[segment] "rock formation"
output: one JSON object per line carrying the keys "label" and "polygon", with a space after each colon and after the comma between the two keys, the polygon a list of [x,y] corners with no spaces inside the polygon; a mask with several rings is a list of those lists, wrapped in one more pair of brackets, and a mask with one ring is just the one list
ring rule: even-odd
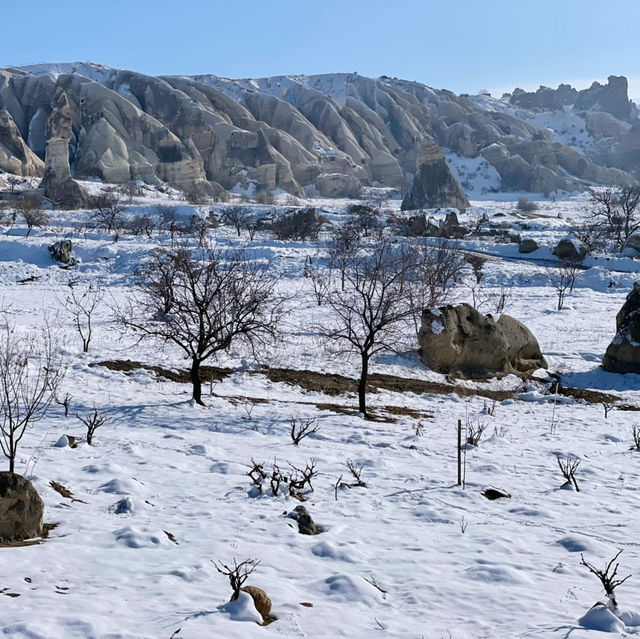
{"label": "rock formation", "polygon": [[553,250],[553,254],[560,260],[577,262],[581,262],[585,258],[587,251],[586,245],[577,238],[572,235],[560,240]]}
{"label": "rock formation", "polygon": [[[445,202],[431,177],[439,172],[447,190],[465,206],[442,152],[471,159],[484,158],[497,171],[500,181],[496,188],[545,192],[583,189],[586,183],[630,185],[637,182],[621,168],[640,173],[640,127],[636,109],[626,95],[626,79],[611,77],[608,82],[579,93],[567,85],[530,94],[517,91],[501,100],[463,96],[395,78],[366,78],[355,73],[231,80],[212,75],[152,77],[89,63],[73,63],[0,70],[0,145],[0,168],[23,175],[42,175],[47,143],[46,129],[60,90],[68,100],[67,136],[71,174],[77,178],[96,177],[115,184],[137,179],[154,185],[163,181],[198,197],[236,188],[282,189],[297,196],[305,190],[328,197],[357,195],[362,186],[406,187],[407,177],[414,174],[423,197],[435,188],[434,201]],[[582,119],[594,143],[583,147],[561,132],[529,124],[540,111],[572,108],[571,115]],[[50,149],[61,162],[64,157],[62,139]],[[438,160],[425,175],[420,166],[434,159]]]}
{"label": "rock formation", "polygon": [[432,142],[423,144],[418,151],[417,158],[417,170],[411,190],[404,198],[402,204],[402,210],[408,210],[426,208],[456,208],[462,210],[470,205],[469,201],[447,165],[445,156],[436,143]]}
{"label": "rock formation", "polygon": [[44,503],[31,483],[25,478],[20,475],[9,472],[0,472],[0,540],[22,540],[40,536],[43,528]]}
{"label": "rock formation", "polygon": [[627,297],[625,302],[616,316],[616,334],[606,351],[602,365],[605,370],[618,373],[635,373],[640,374],[640,282],[635,282],[634,287]]}
{"label": "rock formation", "polygon": [[512,373],[523,373],[547,366],[536,339],[525,325],[509,316],[503,314],[496,323],[491,315],[485,316],[467,303],[456,306],[448,306],[437,309],[424,309],[422,317],[422,324],[418,336],[421,360],[431,369],[437,372],[471,378],[484,377]]}
{"label": "rock formation", "polygon": [[88,197],[80,185],[72,178],[69,160],[69,144],[72,138],[72,124],[69,101],[66,94],[62,88],[58,88],[53,98],[50,115],[46,125],[46,134],[45,171],[40,187],[44,189],[45,197],[59,205],[69,209],[80,208],[87,205]]}

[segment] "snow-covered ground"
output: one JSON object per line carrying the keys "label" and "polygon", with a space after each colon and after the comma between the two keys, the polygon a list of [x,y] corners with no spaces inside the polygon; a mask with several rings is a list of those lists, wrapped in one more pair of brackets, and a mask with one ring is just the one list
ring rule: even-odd
{"label": "snow-covered ground", "polygon": [[[620,549],[620,575],[635,575],[617,590],[622,620],[613,625],[620,636],[640,635],[640,566],[635,509],[640,482],[640,452],[631,450],[631,426],[640,421],[638,412],[613,410],[605,420],[603,406],[540,394],[540,388],[511,376],[477,386],[518,392],[519,397],[496,404],[479,397],[382,391],[370,394],[371,407],[383,420],[366,422],[358,413],[355,394],[329,395],[267,379],[244,352],[232,350],[216,363],[235,371],[207,389],[204,408],[190,402],[190,388],[141,369],[128,374],[92,364],[106,360],[133,360],[174,369],[188,366],[177,351],[150,343],[138,344],[115,328],[110,307],[130,292],[136,267],[165,237],[143,238],[124,235],[117,241],[83,226],[87,214],[55,211],[46,229],[26,235],[20,223],[0,236],[0,299],[12,324],[23,330],[40,326],[46,318],[57,328],[69,366],[62,391],[72,395],[69,417],[55,404],[46,418],[27,433],[18,454],[17,471],[28,475],[46,503],[45,522],[57,524],[43,544],[0,549],[1,634],[16,639],[248,638],[253,637],[450,639],[512,637],[596,638],[605,635],[578,622],[603,595],[599,583],[580,562],[581,556],[601,568]],[[517,245],[478,241],[464,243],[466,249],[487,253],[483,292],[488,312],[503,284],[512,292],[507,312],[531,327],[552,370],[563,373],[565,384],[617,393],[629,404],[640,405],[640,376],[607,374],[598,366],[614,332],[616,314],[633,284],[636,261],[595,262],[581,276],[560,312],[543,267],[554,245],[586,211],[584,196],[540,203],[540,216],[527,219],[514,215],[514,202],[477,201],[461,220],[473,222],[485,214],[542,245],[528,257],[517,253]],[[306,258],[323,258],[323,242],[281,242],[259,235],[240,239],[282,275],[281,288],[291,297],[281,341],[263,355],[269,365],[357,376],[357,362],[327,350],[310,328],[329,312],[317,306],[303,271]],[[314,458],[318,472],[305,505],[324,533],[302,536],[287,514],[300,503],[287,496],[256,495],[247,472],[251,461],[299,466]],[[263,588],[272,599],[275,622],[262,628],[250,603],[228,608],[229,584],[212,563],[259,559],[260,564],[247,583]],[[63,300],[69,279],[79,285],[100,283],[106,290],[89,353],[84,354]],[[444,377],[424,368],[409,348],[405,355],[382,355],[374,362],[373,371],[443,383]],[[466,489],[456,486],[456,420],[487,427],[479,445],[466,450]],[[88,414],[94,405],[109,418],[92,446],[56,447],[62,434],[84,435],[76,414]],[[65,236],[73,240],[78,266],[64,270],[51,259],[46,246]],[[564,487],[555,456],[572,454],[582,461],[577,473],[580,492]],[[294,447],[289,434],[291,417],[318,418],[319,431]],[[344,222],[348,201],[314,201],[332,223]],[[350,482],[347,459],[360,466],[366,487],[334,489],[339,477]],[[162,195],[135,199],[131,212],[152,212]],[[512,498],[489,501],[481,493],[490,486],[507,491]],[[181,205],[183,217],[220,210],[224,205],[196,208]],[[234,231],[222,225],[212,233],[221,241],[234,241]],[[54,480],[72,491],[75,500],[63,497],[50,486]],[[471,290],[461,286],[456,299],[467,302]],[[397,214],[398,200],[386,205]]]}

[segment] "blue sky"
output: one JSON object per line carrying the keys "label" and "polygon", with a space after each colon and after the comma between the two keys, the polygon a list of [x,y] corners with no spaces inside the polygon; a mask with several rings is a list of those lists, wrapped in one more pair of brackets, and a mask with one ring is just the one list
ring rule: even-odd
{"label": "blue sky", "polygon": [[391,75],[462,93],[486,88],[497,94],[518,86],[528,89],[567,81],[582,87],[613,74],[629,76],[632,96],[640,101],[640,0],[317,0],[246,0],[242,2],[206,0],[92,0],[29,1],[6,0],[2,9],[2,37],[0,41],[0,66],[47,62],[87,60],[154,75],[209,73],[230,77],[357,71],[366,76]]}

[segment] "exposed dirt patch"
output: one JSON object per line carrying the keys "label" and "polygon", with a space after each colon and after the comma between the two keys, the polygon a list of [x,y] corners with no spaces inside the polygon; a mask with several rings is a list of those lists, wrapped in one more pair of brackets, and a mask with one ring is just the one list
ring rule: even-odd
{"label": "exposed dirt patch", "polygon": [[[371,392],[386,390],[401,393],[410,392],[418,395],[427,394],[445,395],[454,393],[462,397],[478,396],[497,401],[501,401],[513,398],[517,391],[513,390],[495,390],[408,378],[382,374],[370,374],[366,388]],[[295,385],[309,391],[322,393],[331,396],[336,396],[357,392],[357,380],[341,375],[314,371],[279,368],[266,368],[261,370],[250,370],[245,373],[265,375],[271,382]],[[172,370],[157,366],[152,366],[129,360],[111,360],[89,364],[92,366],[103,366],[109,369],[129,373],[142,369],[150,371],[168,380],[180,383],[190,383],[189,372],[185,370]],[[600,391],[570,387],[560,387],[561,394],[594,403],[617,403],[622,400],[614,395]],[[233,369],[213,366],[202,366],[201,371],[202,382],[214,382],[221,381],[235,372]],[[396,414],[411,415],[411,409],[385,407],[386,411]],[[640,410],[640,407],[620,403],[619,408],[623,410]],[[256,403],[267,401],[257,398],[245,398]],[[332,411],[332,405],[318,404]],[[425,414],[415,414],[417,418],[429,416]]]}
{"label": "exposed dirt patch", "polygon": [[49,485],[57,492],[62,496],[71,500],[73,502],[88,503],[74,497],[72,492],[65,487],[65,486],[58,482],[52,480]]}

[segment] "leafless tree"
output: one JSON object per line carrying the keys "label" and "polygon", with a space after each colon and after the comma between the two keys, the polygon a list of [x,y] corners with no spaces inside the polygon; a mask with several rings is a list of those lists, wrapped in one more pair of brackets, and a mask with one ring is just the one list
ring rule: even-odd
{"label": "leafless tree", "polygon": [[84,353],[88,352],[92,336],[93,330],[92,319],[95,312],[102,302],[104,297],[104,290],[98,285],[91,284],[87,287],[79,287],[70,280],[68,294],[65,300],[65,305],[72,316],[73,322],[81,338]]}
{"label": "leafless tree", "polygon": [[420,327],[422,312],[424,308],[432,308],[444,305],[450,301],[455,287],[463,281],[464,260],[459,250],[445,239],[441,238],[433,244],[422,242],[416,244],[415,249],[416,264],[413,276],[416,280],[408,290],[412,307],[414,324],[417,333]]}
{"label": "leafless tree", "polygon": [[106,415],[101,415],[95,405],[94,405],[92,413],[84,416],[77,414],[76,416],[85,426],[87,430],[87,436],[86,440],[88,445],[92,445],[94,435],[96,430],[106,422],[108,418]]}
{"label": "leafless tree", "polygon": [[311,284],[318,306],[321,306],[331,287],[331,273],[329,268],[318,266],[313,264],[310,257],[308,257],[305,263],[304,276],[309,283]]}
{"label": "leafless tree", "polygon": [[247,579],[256,569],[260,562],[254,559],[248,559],[238,564],[234,557],[232,565],[228,565],[221,562],[219,564],[212,560],[212,562],[218,572],[228,577],[232,590],[232,595],[230,601],[236,601],[239,597],[243,585]]}
{"label": "leafless tree", "polygon": [[71,403],[72,397],[69,393],[65,393],[64,396],[56,395],[54,401],[59,405],[63,406],[64,410],[64,417],[68,417],[70,405]]}
{"label": "leafless tree", "polygon": [[91,203],[94,209],[92,217],[97,228],[103,229],[113,237],[114,241],[118,240],[125,222],[123,214],[125,207],[121,197],[116,191],[105,191],[100,194],[92,198]]}
{"label": "leafless tree", "polygon": [[351,223],[333,227],[331,234],[331,239],[329,243],[329,254],[330,266],[339,270],[341,275],[341,289],[344,290],[346,272],[349,265],[356,256],[360,242],[360,233],[356,226]]}
{"label": "leafless tree", "polygon": [[241,231],[248,227],[248,223],[249,213],[247,208],[239,205],[232,205],[224,209],[221,216],[221,219],[224,224],[234,227],[239,238],[241,235]]}
{"label": "leafless tree", "polygon": [[0,335],[0,448],[9,461],[9,471],[14,472],[17,450],[27,428],[44,418],[51,403],[56,396],[57,389],[64,376],[64,369],[56,352],[51,331],[45,328],[41,335],[31,334],[19,334],[11,326],[5,326]]}
{"label": "leafless tree", "polygon": [[122,326],[137,332],[141,338],[156,338],[179,347],[191,361],[190,377],[193,388],[193,400],[203,405],[200,372],[201,364],[221,351],[229,348],[232,342],[243,339],[254,351],[266,338],[275,336],[278,314],[284,299],[275,294],[277,279],[266,262],[250,259],[250,255],[242,249],[221,247],[210,243],[190,250],[187,246],[157,250],[143,270],[143,276],[137,284],[137,291],[128,308],[117,310],[117,318]]}
{"label": "leafless tree", "polygon": [[43,210],[42,199],[32,196],[23,196],[15,203],[15,207],[18,212],[24,219],[27,226],[27,232],[26,237],[28,237],[34,228],[41,228],[48,222],[49,218],[47,212]]}
{"label": "leafless tree", "polygon": [[15,191],[16,186],[22,182],[22,178],[20,176],[14,175],[8,175],[6,179],[7,185],[8,183],[10,193],[14,193]]}
{"label": "leafless tree", "polygon": [[341,290],[335,285],[326,298],[332,313],[328,323],[317,327],[319,334],[329,341],[336,343],[343,352],[355,353],[360,356],[360,375],[358,385],[359,410],[367,418],[366,387],[370,360],[375,354],[386,351],[396,351],[406,336],[407,323],[413,315],[409,292],[411,272],[416,266],[407,246],[396,246],[389,238],[384,238],[373,247],[356,255],[345,269],[345,289]]}
{"label": "leafless tree", "polygon": [[558,296],[557,311],[562,310],[567,292],[572,292],[576,278],[581,269],[582,260],[562,259],[559,263],[557,267],[551,266],[545,268],[545,272],[550,284],[555,288]]}
{"label": "leafless tree", "polygon": [[640,216],[637,209],[640,204],[640,187],[625,187],[621,189],[608,188],[589,191],[592,216],[595,222],[606,230],[617,250],[621,250],[629,236],[640,227]]}
{"label": "leafless tree", "polygon": [[159,219],[158,227],[169,232],[172,241],[174,241],[176,233],[180,230],[181,225],[177,207],[173,205],[163,204],[155,206],[155,212]]}
{"label": "leafless tree", "polygon": [[607,596],[614,608],[617,608],[617,602],[615,596],[615,589],[631,577],[631,574],[621,579],[616,579],[619,563],[613,565],[623,550],[620,550],[607,564],[604,569],[600,570],[596,568],[585,560],[581,553],[581,564],[588,568],[589,571],[599,579]]}

